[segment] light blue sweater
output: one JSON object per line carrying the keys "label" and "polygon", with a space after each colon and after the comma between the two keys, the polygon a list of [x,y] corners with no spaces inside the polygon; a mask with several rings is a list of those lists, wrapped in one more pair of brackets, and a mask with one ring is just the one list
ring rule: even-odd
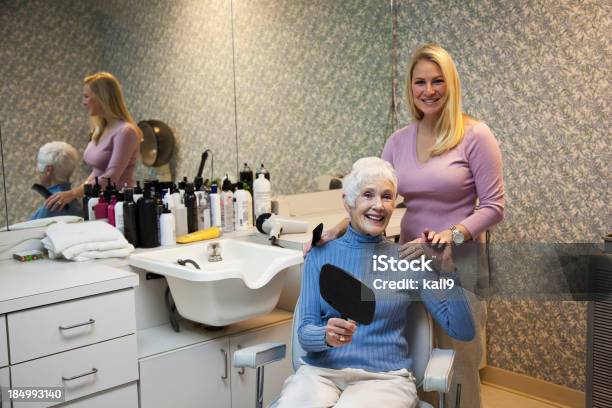
{"label": "light blue sweater", "polygon": [[[365,283],[372,281],[371,259],[373,254],[382,254],[397,253],[397,245],[387,242],[382,236],[374,237],[361,234],[349,226],[344,236],[319,247],[313,248],[307,256],[303,273],[300,300],[301,321],[298,330],[299,342],[308,355],[303,360],[308,364],[320,367],[339,369],[344,368],[359,368],[373,372],[393,371],[403,368],[412,369],[412,361],[404,330],[406,323],[406,311],[412,301],[410,295],[397,293],[381,296],[377,293],[376,311],[373,322],[368,325],[358,325],[351,344],[339,347],[331,347],[326,344],[325,337],[326,324],[329,318],[340,317],[340,313],[323,300],[319,292],[319,278],[321,267],[327,263],[340,267]],[[451,290],[421,290],[419,294],[427,309],[435,320],[446,330],[449,335],[460,340],[470,341],[474,336],[474,326],[469,306],[461,288],[456,284]],[[458,283],[457,274],[447,274],[443,277],[451,277]],[[423,278],[421,274],[404,277]]]}

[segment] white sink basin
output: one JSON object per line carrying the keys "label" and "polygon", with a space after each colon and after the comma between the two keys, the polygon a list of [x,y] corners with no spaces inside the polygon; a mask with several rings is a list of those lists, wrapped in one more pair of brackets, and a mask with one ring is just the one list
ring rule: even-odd
{"label": "white sink basin", "polygon": [[[129,264],[165,276],[169,286],[179,314],[188,319],[212,326],[223,326],[270,312],[276,306],[285,280],[286,268],[301,264],[304,259],[300,251],[230,239],[217,239],[189,245],[155,250],[130,256]],[[208,262],[208,246],[214,243],[220,244],[222,261],[216,262]],[[188,263],[184,267],[176,262],[180,259],[191,259],[199,265],[200,270]]]}

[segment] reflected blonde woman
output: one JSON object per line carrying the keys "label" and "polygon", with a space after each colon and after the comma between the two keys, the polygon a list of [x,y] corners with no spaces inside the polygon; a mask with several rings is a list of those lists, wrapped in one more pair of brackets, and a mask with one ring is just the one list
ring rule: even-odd
{"label": "reflected blonde woman", "polygon": [[84,162],[92,167],[92,171],[84,183],[68,191],[57,193],[47,199],[45,205],[52,210],[59,210],[75,199],[81,198],[84,193],[84,184],[92,184],[97,176],[101,185],[105,185],[108,180],[119,188],[124,186],[133,187],[135,183],[135,170],[142,133],[132,118],[127,108],[120,83],[115,76],[107,72],[98,72],[85,78],[83,83],[82,104],[86,108],[90,118],[91,130],[91,139],[84,153]]}

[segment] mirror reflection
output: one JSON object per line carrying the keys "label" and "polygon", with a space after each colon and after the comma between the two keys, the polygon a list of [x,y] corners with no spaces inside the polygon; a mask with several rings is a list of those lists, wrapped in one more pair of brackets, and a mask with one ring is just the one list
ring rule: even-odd
{"label": "mirror reflection", "polygon": [[[62,141],[74,147],[79,155],[79,162],[70,179],[74,187],[86,180],[92,169],[83,163],[83,154],[90,139],[89,117],[86,107],[82,106],[82,86],[85,77],[99,71],[111,72],[120,81],[129,111],[136,122],[159,119],[174,131],[176,144],[169,166],[174,178],[194,177],[203,151],[209,149],[214,155],[216,178],[228,173],[233,180],[237,172],[235,136],[233,76],[231,39],[231,3],[225,0],[215,0],[191,2],[105,2],[64,0],[55,2],[35,1],[28,2],[8,1],[0,3],[2,60],[8,62],[0,67],[0,74],[3,79],[3,103],[0,107],[0,123],[3,138],[9,224],[29,219],[45,199],[30,188],[38,180],[37,159],[38,150],[47,142]],[[159,177],[156,169],[144,166],[139,157],[136,168],[136,179]],[[7,224],[3,213],[2,224]]]}

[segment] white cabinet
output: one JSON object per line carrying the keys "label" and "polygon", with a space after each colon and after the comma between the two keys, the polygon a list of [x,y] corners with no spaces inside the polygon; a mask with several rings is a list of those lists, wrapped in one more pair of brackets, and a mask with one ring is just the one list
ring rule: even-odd
{"label": "white cabinet", "polygon": [[[12,387],[32,387],[36,386],[53,387],[65,387],[65,400],[67,401],[137,380],[138,376],[136,335],[135,334],[107,341],[11,366]],[[13,402],[14,408],[22,407],[27,408],[48,406],[51,404],[34,404],[30,402]]]}
{"label": "white cabinet", "polygon": [[[9,369],[10,368],[6,367],[4,368],[0,368],[0,389],[4,388],[5,389],[10,387],[10,382]],[[4,401],[2,401],[2,395],[0,395],[0,408],[7,408],[11,407],[10,402]]]}
{"label": "white cabinet", "polygon": [[[268,406],[270,402],[276,399],[280,393],[285,380],[289,376],[293,373],[291,358],[291,334],[292,326],[291,321],[281,324],[259,330],[251,331],[243,334],[230,337],[230,349],[232,358],[237,349],[251,346],[262,343],[271,342],[277,342],[287,344],[287,353],[285,359],[265,366],[264,371],[264,406]],[[232,400],[232,407],[246,408],[255,406],[256,388],[256,370],[252,369],[238,369],[234,367],[232,362],[231,382]]]}
{"label": "white cabinet", "polygon": [[87,398],[63,405],[62,408],[132,408],[138,408],[138,393],[136,383],[132,383],[132,384],[122,387]]}
{"label": "white cabinet", "polygon": [[[276,398],[285,380],[292,372],[290,357],[291,321],[286,319],[282,322],[248,329],[235,334],[229,333],[213,339],[143,358],[139,361],[140,369],[140,408],[159,408],[173,406],[184,408],[198,407],[225,408],[247,408],[255,405],[255,371],[247,369],[241,375],[241,370],[234,368],[232,363],[233,353],[238,347],[245,347],[265,342],[281,342],[288,345],[288,355],[285,360],[267,365],[265,369],[265,385],[264,400],[266,404]],[[181,336],[188,335],[182,332]]]}
{"label": "white cabinet", "polygon": [[7,366],[9,364],[8,353],[7,333],[6,326],[6,320],[4,315],[0,315],[0,367]]}
{"label": "white cabinet", "polygon": [[8,321],[11,364],[16,364],[24,361],[134,333],[136,328],[133,290],[110,293],[23,311],[8,314]]}
{"label": "white cabinet", "polygon": [[[130,408],[138,408],[136,381],[138,377],[138,359],[134,301],[134,289],[128,289],[7,313],[5,322],[4,316],[0,316],[0,358],[2,354],[1,343],[7,341],[6,334],[8,329],[9,368],[12,387],[64,387],[66,402],[81,399],[70,403],[77,407],[89,407],[90,395],[100,393],[91,397],[91,406],[112,406]],[[51,406],[54,402],[13,402],[13,408],[34,408]],[[133,386],[129,390],[113,393],[131,382]]]}
{"label": "white cabinet", "polygon": [[227,337],[194,345],[160,355],[140,360],[140,390],[141,408],[160,408],[173,407],[189,408],[193,407],[230,408],[230,367],[229,342]]}

